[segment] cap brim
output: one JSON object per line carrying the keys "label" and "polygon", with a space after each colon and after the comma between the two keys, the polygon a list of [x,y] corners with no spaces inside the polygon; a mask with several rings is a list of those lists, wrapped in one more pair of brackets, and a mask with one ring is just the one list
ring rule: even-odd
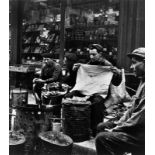
{"label": "cap brim", "polygon": [[134,56],[133,54],[129,53],[126,55],[130,58]]}
{"label": "cap brim", "polygon": [[144,59],[145,57],[140,55],[129,53],[126,55],[130,58],[134,58],[133,57]]}

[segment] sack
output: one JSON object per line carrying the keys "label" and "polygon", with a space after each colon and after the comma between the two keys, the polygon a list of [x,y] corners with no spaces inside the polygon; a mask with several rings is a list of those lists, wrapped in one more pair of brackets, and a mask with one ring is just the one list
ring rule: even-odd
{"label": "sack", "polygon": [[116,86],[112,84],[110,84],[110,91],[111,95],[114,99],[114,102],[117,102],[114,104],[117,104],[121,102],[126,102],[131,101],[131,97],[130,96],[126,90],[125,81],[125,76],[124,69],[122,69],[122,80],[119,86]]}
{"label": "sack", "polygon": [[125,83],[125,76],[124,69],[122,69],[122,80],[119,86],[116,86],[111,83],[110,86],[110,94],[109,98],[104,102],[106,103],[104,103],[108,111],[112,111],[112,109],[113,109],[115,105],[117,105],[122,102],[127,102],[131,101],[131,97],[130,96],[126,90]]}

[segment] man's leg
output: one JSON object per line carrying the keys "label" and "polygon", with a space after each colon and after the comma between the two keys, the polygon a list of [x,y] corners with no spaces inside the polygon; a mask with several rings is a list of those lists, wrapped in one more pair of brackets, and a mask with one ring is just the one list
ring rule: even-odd
{"label": "man's leg", "polygon": [[[96,138],[96,145],[97,155],[121,155],[125,152],[139,152],[136,150],[139,150],[142,146],[141,142],[140,142],[134,137],[125,133],[121,132],[102,132],[98,134]],[[138,153],[136,153],[136,155],[140,154]]]}
{"label": "man's leg", "polygon": [[42,84],[37,83],[33,84],[33,91],[36,101],[36,102],[39,106],[41,103],[41,89],[43,86],[43,84]]}
{"label": "man's leg", "polygon": [[101,96],[97,95],[93,96],[91,100],[92,103],[91,108],[91,127],[93,134],[94,137],[96,134],[98,122],[99,123],[103,121],[105,107],[104,106],[104,100]]}

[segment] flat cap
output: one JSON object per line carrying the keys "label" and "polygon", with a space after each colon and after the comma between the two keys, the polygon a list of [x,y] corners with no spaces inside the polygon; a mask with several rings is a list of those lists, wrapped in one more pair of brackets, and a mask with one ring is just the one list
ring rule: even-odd
{"label": "flat cap", "polygon": [[134,50],[133,51],[132,53],[128,53],[127,56],[131,58],[133,57],[137,57],[140,58],[145,59],[145,48],[141,47],[139,48],[138,48]]}

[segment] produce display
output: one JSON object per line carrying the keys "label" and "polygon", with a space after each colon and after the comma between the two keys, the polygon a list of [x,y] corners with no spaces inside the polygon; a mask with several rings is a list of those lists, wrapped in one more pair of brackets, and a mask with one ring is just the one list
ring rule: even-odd
{"label": "produce display", "polygon": [[39,136],[41,139],[53,144],[61,146],[67,146],[73,143],[72,139],[66,135],[63,134],[59,132],[53,131],[48,131],[46,132],[40,133]]}
{"label": "produce display", "polygon": [[43,96],[47,98],[51,96],[63,95],[67,93],[68,89],[68,85],[59,83],[60,82],[55,82],[51,83],[46,85],[48,86],[44,86],[42,93]]}

